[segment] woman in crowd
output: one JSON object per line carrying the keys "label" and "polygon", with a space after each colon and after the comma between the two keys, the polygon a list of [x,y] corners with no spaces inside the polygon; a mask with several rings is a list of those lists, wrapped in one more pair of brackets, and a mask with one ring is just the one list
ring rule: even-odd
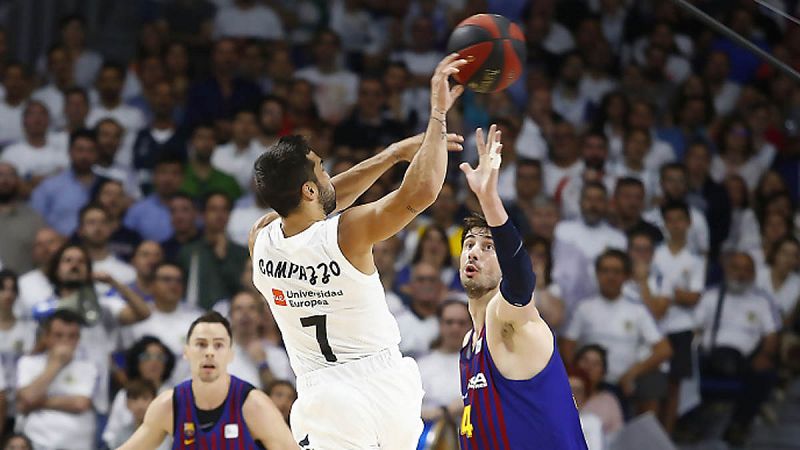
{"label": "woman in crowd", "polygon": [[607,352],[602,346],[591,344],[583,347],[575,354],[575,365],[586,373],[589,383],[587,387],[586,399],[581,406],[581,412],[593,413],[601,419],[603,426],[603,431],[608,440],[621,429],[624,423],[622,407],[617,397],[606,389],[603,382],[607,368]]}
{"label": "woman in crowd", "polygon": [[800,295],[800,275],[796,274],[800,262],[800,242],[793,237],[787,236],[776,241],[767,256],[767,266],[762,268],[757,275],[756,284],[772,295],[785,326],[789,327],[791,316],[797,306]]}

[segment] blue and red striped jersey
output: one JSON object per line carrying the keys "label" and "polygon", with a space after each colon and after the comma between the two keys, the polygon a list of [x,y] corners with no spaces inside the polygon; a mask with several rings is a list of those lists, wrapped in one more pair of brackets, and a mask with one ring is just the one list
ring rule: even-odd
{"label": "blue and red striped jersey", "polygon": [[259,450],[265,448],[255,442],[248,428],[242,413],[243,405],[248,394],[254,387],[248,383],[230,375],[230,383],[222,414],[210,430],[204,431],[201,428],[191,386],[192,381],[188,380],[176,386],[173,392],[174,422],[172,450]]}
{"label": "blue and red striped jersey", "polygon": [[555,346],[552,356],[543,370],[529,380],[508,380],[500,373],[493,360],[486,340],[484,328],[475,347],[471,335],[467,345],[462,349],[460,358],[461,386],[464,408],[460,429],[461,450],[587,450],[587,445],[583,435],[578,413],[563,363]]}

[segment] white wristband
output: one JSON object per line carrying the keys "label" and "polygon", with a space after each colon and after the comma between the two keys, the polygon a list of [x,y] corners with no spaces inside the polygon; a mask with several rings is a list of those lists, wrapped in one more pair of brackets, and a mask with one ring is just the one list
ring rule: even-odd
{"label": "white wristband", "polygon": [[497,152],[497,150],[501,143],[493,139],[488,149],[489,155],[489,160],[491,164],[491,169],[499,169],[501,165],[502,160],[501,153]]}

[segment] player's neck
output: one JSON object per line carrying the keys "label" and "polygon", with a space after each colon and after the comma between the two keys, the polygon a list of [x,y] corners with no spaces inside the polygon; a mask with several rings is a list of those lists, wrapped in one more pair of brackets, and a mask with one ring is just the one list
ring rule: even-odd
{"label": "player's neck", "polygon": [[468,292],[468,302],[469,310],[472,320],[474,330],[478,332],[483,329],[486,319],[486,311],[490,300],[496,293],[497,289],[492,289],[482,293],[475,293],[474,295]]}
{"label": "player's neck", "polygon": [[[281,219],[284,237],[288,238],[298,234],[304,231],[317,222],[325,219],[324,213],[320,210],[306,210],[291,214]],[[305,208],[302,204],[300,208]]]}
{"label": "player's neck", "polygon": [[225,400],[228,394],[230,383],[230,377],[227,373],[212,382],[204,382],[194,379],[192,381],[192,389],[194,396],[195,405],[198,409],[207,410],[212,410],[220,406]]}

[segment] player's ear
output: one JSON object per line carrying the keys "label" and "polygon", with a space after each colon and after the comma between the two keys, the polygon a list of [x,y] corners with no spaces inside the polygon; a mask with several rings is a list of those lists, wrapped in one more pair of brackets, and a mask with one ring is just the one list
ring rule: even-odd
{"label": "player's ear", "polygon": [[308,181],[302,185],[301,190],[301,197],[306,200],[313,201],[318,194],[318,189],[316,183]]}

